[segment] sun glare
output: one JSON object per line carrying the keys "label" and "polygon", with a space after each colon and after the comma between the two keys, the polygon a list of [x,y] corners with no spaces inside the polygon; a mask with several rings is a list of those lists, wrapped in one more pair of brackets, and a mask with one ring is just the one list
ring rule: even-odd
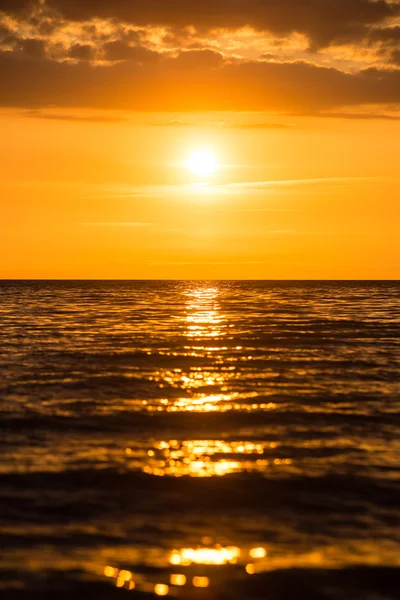
{"label": "sun glare", "polygon": [[208,149],[198,149],[193,151],[192,151],[188,159],[187,164],[188,169],[195,175],[202,177],[208,176],[214,173],[218,167],[218,162],[214,152]]}

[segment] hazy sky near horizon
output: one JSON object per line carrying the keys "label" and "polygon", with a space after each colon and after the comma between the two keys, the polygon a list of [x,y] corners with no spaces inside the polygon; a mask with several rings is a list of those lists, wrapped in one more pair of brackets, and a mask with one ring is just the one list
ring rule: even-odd
{"label": "hazy sky near horizon", "polygon": [[[51,0],[36,2],[0,0],[0,125],[4,142],[0,147],[0,186],[2,218],[0,222],[0,278],[351,278],[398,278],[400,274],[399,208],[400,181],[400,2],[357,0],[272,1],[140,0]],[[216,158],[216,168],[201,174],[188,170],[187,161],[196,149],[206,149]]]}

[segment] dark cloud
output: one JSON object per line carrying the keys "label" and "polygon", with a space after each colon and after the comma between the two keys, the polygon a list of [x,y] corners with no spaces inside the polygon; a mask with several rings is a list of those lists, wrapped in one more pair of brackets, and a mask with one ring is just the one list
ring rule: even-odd
{"label": "dark cloud", "polygon": [[44,41],[40,39],[30,38],[32,39],[25,39],[20,41],[20,47],[23,52],[32,56],[39,57],[44,57],[45,55],[46,47]]}
{"label": "dark cloud", "polygon": [[116,116],[95,115],[91,116],[84,116],[68,114],[44,113],[39,110],[28,110],[23,113],[23,116],[31,118],[37,118],[47,120],[69,121],[72,122],[85,122],[106,123],[110,123],[125,122],[129,120],[127,117],[120,116],[114,117]]}
{"label": "dark cloud", "polygon": [[0,0],[0,11],[12,13],[17,12],[35,5],[37,2],[25,0]]}
{"label": "dark cloud", "polygon": [[[280,111],[290,114],[321,114],[327,111],[340,115],[342,106],[400,103],[400,25],[388,24],[387,18],[400,13],[400,0],[218,0],[53,0],[47,0],[46,5],[22,0],[0,0],[0,11],[18,16],[16,22],[3,18],[0,22],[0,80],[0,104],[4,106],[43,107],[83,107],[176,112],[197,110]],[[323,67],[310,62],[294,60],[296,53],[292,50],[293,61],[268,52],[262,55],[266,40],[260,41],[260,60],[247,60],[215,51],[206,33],[217,28],[234,30],[245,25],[279,36],[270,44],[285,45],[291,41],[284,37],[293,32],[306,34],[314,51],[329,44],[346,42],[354,51],[354,64],[357,64],[357,50],[364,48],[386,67],[366,69],[360,72],[346,73],[339,69]],[[287,128],[285,124],[266,123],[235,125],[255,129]],[[157,49],[157,39],[147,27],[162,25],[164,29],[159,42],[164,51]],[[57,34],[57,27],[68,25],[68,20],[80,22],[70,23],[68,48],[63,36]],[[349,107],[347,118],[376,118],[375,115],[360,115]],[[107,27],[97,19],[110,19]],[[99,65],[94,59],[106,61]]]}
{"label": "dark cloud", "polygon": [[70,57],[79,60],[91,60],[94,55],[94,51],[92,45],[76,43],[70,47],[69,54]]}
{"label": "dark cloud", "polygon": [[46,53],[46,45],[44,40],[36,38],[19,38],[15,33],[8,30],[7,28],[0,26],[0,45],[15,50],[19,51],[31,56],[38,57],[44,57]]}
{"label": "dark cloud", "polygon": [[[400,13],[400,3],[389,0],[303,0],[227,0],[144,0],[105,0],[47,0],[47,6],[55,9],[67,19],[78,20],[89,20],[93,18],[112,18],[140,25],[160,25],[178,29],[192,25],[201,30],[220,28],[235,29],[248,25],[260,31],[270,31],[276,34],[285,35],[295,31],[306,34],[315,48],[329,44],[336,40],[350,41],[365,36],[367,26],[380,24],[386,19]],[[31,3],[21,0],[0,0],[0,10],[16,11]]]}
{"label": "dark cloud", "polygon": [[192,25],[200,29],[226,28],[235,29],[248,25],[258,30],[270,31],[283,35],[296,31],[304,33],[309,37],[315,47],[326,45],[335,40],[350,40],[364,35],[366,26],[380,23],[385,19],[400,13],[399,4],[383,0],[309,0],[305,2],[301,0],[262,0],[194,0],[113,0],[47,0],[47,4],[59,10],[66,18],[78,20],[96,17],[105,18],[115,18],[141,25],[161,25],[180,28]]}
{"label": "dark cloud", "polygon": [[395,51],[394,49],[391,55],[391,63],[396,65],[400,66],[400,49],[396,49]]}
{"label": "dark cloud", "polygon": [[400,24],[388,27],[372,28],[369,33],[365,41],[367,45],[371,47],[375,52],[378,60],[382,61],[388,64],[400,66],[399,56],[400,48]]}
{"label": "dark cloud", "polygon": [[0,43],[3,47],[3,45],[8,46],[14,46],[18,41],[18,37],[12,32],[7,28],[1,25],[0,26]]}
{"label": "dark cloud", "polygon": [[52,106],[88,107],[156,111],[227,110],[277,110],[292,113],[316,112],[365,103],[400,103],[400,69],[369,69],[353,74],[344,73],[336,69],[321,67],[302,61],[282,63],[259,61],[230,62],[206,53],[194,51],[176,58],[160,56],[160,61],[142,64],[131,61],[117,62],[109,66],[91,65],[89,61],[69,62],[57,62],[44,58],[32,58],[21,52],[0,52],[0,77],[3,83],[0,94],[0,104],[7,106],[39,107]]}
{"label": "dark cloud", "polygon": [[400,26],[392,26],[385,28],[373,28],[369,33],[369,40],[373,41],[384,42],[389,42],[400,43]]}
{"label": "dark cloud", "polygon": [[156,52],[140,46],[132,46],[121,40],[117,40],[115,41],[106,43],[103,47],[104,55],[104,59],[110,61],[131,60],[139,62],[153,62],[160,59],[160,54]]}
{"label": "dark cloud", "polygon": [[37,25],[37,30],[39,34],[44,35],[48,35],[54,32],[60,24],[60,23],[54,20],[46,20],[38,19]]}
{"label": "dark cloud", "polygon": [[223,65],[224,61],[223,56],[218,52],[207,49],[202,49],[196,50],[181,51],[175,60],[175,65],[186,69],[209,68],[215,68]]}
{"label": "dark cloud", "polygon": [[269,52],[265,53],[263,53],[260,57],[260,59],[265,60],[274,60],[279,57],[276,56],[278,55],[275,55]]}
{"label": "dark cloud", "polygon": [[341,112],[335,113],[329,112],[327,113],[321,113],[313,116],[318,116],[326,118],[334,118],[354,120],[382,120],[399,121],[400,119],[398,116],[381,113],[355,113]]}

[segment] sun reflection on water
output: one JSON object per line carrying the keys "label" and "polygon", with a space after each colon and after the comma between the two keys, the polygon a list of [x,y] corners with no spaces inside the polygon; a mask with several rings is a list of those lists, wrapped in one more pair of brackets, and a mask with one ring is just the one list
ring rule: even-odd
{"label": "sun reflection on water", "polygon": [[214,565],[235,564],[240,556],[241,553],[239,548],[235,546],[225,547],[216,546],[215,548],[202,547],[196,548],[183,548],[178,551],[173,551],[168,562],[175,565],[188,565],[193,564]]}
{"label": "sun reflection on water", "polygon": [[[190,412],[207,413],[233,411],[250,412],[275,410],[276,406],[273,402],[259,402],[257,390],[237,391],[238,366],[233,362],[231,327],[221,307],[220,291],[217,287],[200,285],[184,291],[184,311],[180,318],[183,343],[167,356],[176,363],[153,372],[149,379],[161,390],[165,391],[165,397],[142,400],[142,408],[149,412]],[[167,439],[158,440],[152,439],[125,450],[128,467],[152,476],[209,478],[238,473],[264,473],[278,465],[290,465],[292,461],[288,458],[278,458],[274,452],[280,444],[276,441],[236,439]],[[224,577],[248,577],[267,565],[267,550],[260,546],[249,548],[217,544],[212,547],[212,543],[194,547],[184,547],[171,550],[165,558],[164,574],[156,579],[143,578],[143,573],[137,574],[107,566],[104,571],[105,576],[113,579],[117,587],[148,591],[158,596],[177,596],[189,587],[196,588],[199,593],[218,584],[219,578],[217,571]],[[250,360],[252,356],[242,357],[242,346],[234,347],[239,360]],[[184,361],[195,358],[189,365]]]}
{"label": "sun reflection on water", "polygon": [[200,287],[189,291],[185,294],[187,298],[185,314],[186,336],[190,341],[193,338],[221,338],[227,334],[227,325],[225,317],[222,313],[218,299],[219,293],[217,288],[213,287]]}
{"label": "sun reflection on water", "polygon": [[277,406],[272,402],[257,402],[259,394],[256,390],[234,391],[234,387],[239,377],[238,367],[231,362],[251,360],[252,356],[242,356],[242,346],[232,347],[232,335],[229,330],[233,325],[229,323],[221,308],[220,297],[221,291],[216,287],[200,285],[200,287],[192,287],[183,293],[184,303],[184,311],[180,317],[181,329],[185,342],[178,352],[160,352],[160,354],[174,358],[181,357],[183,361],[189,357],[200,359],[202,364],[183,367],[179,365],[174,368],[166,368],[155,371],[149,378],[159,389],[168,391],[166,397],[153,400],[142,400],[141,409],[151,412],[217,412],[240,411],[273,411]]}
{"label": "sun reflection on water", "polygon": [[[180,596],[180,590],[184,593],[186,588],[206,588],[221,583],[221,576],[228,579],[246,577],[253,574],[258,570],[263,570],[267,565],[267,549],[262,547],[250,548],[241,548],[237,546],[223,546],[219,544],[211,546],[184,547],[170,551],[165,557],[163,568],[147,573],[131,571],[125,568],[121,569],[109,565],[105,566],[102,572],[106,578],[111,579],[116,587],[153,593],[159,596]],[[251,557],[253,562],[249,563]]]}
{"label": "sun reflection on water", "polygon": [[241,472],[257,472],[262,473],[277,466],[286,467],[292,465],[292,459],[284,457],[278,458],[270,453],[280,446],[278,442],[256,441],[238,441],[212,440],[163,440],[150,445],[140,445],[134,451],[131,447],[125,449],[130,468],[138,469],[147,474],[155,476],[190,477],[212,477]]}

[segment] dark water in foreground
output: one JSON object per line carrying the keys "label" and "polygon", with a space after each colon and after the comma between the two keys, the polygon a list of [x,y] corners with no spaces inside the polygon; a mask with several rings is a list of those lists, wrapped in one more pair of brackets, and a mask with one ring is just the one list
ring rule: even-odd
{"label": "dark water in foreground", "polygon": [[4,598],[113,598],[153,593],[184,598],[378,600],[400,598],[400,377],[400,283],[383,282],[4,282],[0,282],[0,394],[3,417],[0,512],[3,553],[0,571]]}

